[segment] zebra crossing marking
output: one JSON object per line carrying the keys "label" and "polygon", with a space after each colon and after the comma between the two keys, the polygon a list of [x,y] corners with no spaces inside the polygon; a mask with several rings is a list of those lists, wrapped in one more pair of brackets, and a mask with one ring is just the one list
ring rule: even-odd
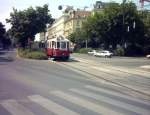
{"label": "zebra crossing marking", "polygon": [[99,95],[92,93],[82,90],[78,89],[75,89],[71,88],[73,89],[68,89],[71,91],[84,96],[89,97],[93,99],[100,100],[100,101],[105,102],[109,104],[114,105],[118,107],[120,107],[124,109],[129,110],[133,112],[141,114],[148,115],[150,114],[150,111],[136,106],[129,104],[116,100],[111,99],[111,98],[100,95]]}
{"label": "zebra crossing marking", "polygon": [[148,105],[146,106],[150,106],[150,103],[149,103],[145,101],[140,100],[135,98],[132,98],[128,96],[124,95],[120,93],[114,92],[110,90],[109,91],[99,87],[97,87],[90,85],[86,85],[85,88],[95,91],[107,93],[107,94],[119,97],[133,101],[143,104]]}
{"label": "zebra crossing marking", "polygon": [[[144,104],[148,107],[149,105],[149,103],[142,102],[142,100],[135,99],[116,92],[106,90],[102,88],[96,87],[91,85],[90,85],[83,86],[87,89],[85,90],[72,88],[68,90],[73,93],[73,92],[81,96],[81,95],[89,98],[102,101],[120,108],[127,110],[127,111],[139,114],[149,115],[150,111],[148,108],[142,108],[137,106],[133,104],[129,104],[120,100],[113,99],[110,97],[106,97],[102,95],[99,95],[93,92],[89,92],[92,91],[92,90],[100,92],[104,92],[111,95],[127,99]],[[109,115],[107,114],[120,115],[126,114],[124,112],[122,113],[116,111],[106,107],[102,105],[97,104],[93,102],[83,98],[83,97],[74,96],[73,94],[66,93],[62,91],[56,90],[49,93],[63,100],[79,106],[97,113],[100,114]],[[79,113],[69,109],[70,108],[64,107],[64,106],[57,103],[56,103],[50,99],[44,97],[39,95],[32,95],[28,96],[28,98],[30,101],[35,103],[55,114],[60,115],[80,115]],[[0,102],[0,106],[1,104],[7,111],[13,115],[35,115],[35,114],[25,107],[19,103],[18,104],[17,100],[11,99],[7,99],[9,100],[4,100]],[[89,91],[85,91],[88,89],[90,89]]]}
{"label": "zebra crossing marking", "polygon": [[93,111],[100,114],[107,115],[111,114],[114,115],[124,115],[121,113],[119,113],[112,110],[106,108],[100,105],[98,105],[96,104],[81,98],[76,97],[69,94],[65,93],[61,91],[54,91],[49,93],[52,94],[60,98],[70,102],[77,105],[81,106],[85,108]]}
{"label": "zebra crossing marking", "polygon": [[46,98],[39,95],[31,95],[33,96],[28,96],[29,99],[34,102],[40,105],[50,111],[58,115],[81,115],[64,107]]}
{"label": "zebra crossing marking", "polygon": [[16,100],[10,99],[8,100],[4,100],[4,101],[0,103],[5,109],[13,115],[36,115],[34,114],[22,105],[17,102]]}

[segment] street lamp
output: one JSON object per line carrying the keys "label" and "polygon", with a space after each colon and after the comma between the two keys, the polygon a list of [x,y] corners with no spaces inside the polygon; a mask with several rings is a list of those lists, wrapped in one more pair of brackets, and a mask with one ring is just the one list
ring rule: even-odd
{"label": "street lamp", "polygon": [[73,9],[73,6],[68,5],[59,5],[58,8],[58,10],[62,10],[64,6],[65,6],[69,9]]}
{"label": "street lamp", "polygon": [[62,10],[63,6],[62,8],[62,5],[59,5],[58,8],[58,10]]}
{"label": "street lamp", "polygon": [[134,20],[133,25],[134,30],[136,25],[136,24]]}
{"label": "street lamp", "polygon": [[[134,31],[134,30],[136,26],[136,25],[135,21],[134,21],[132,26],[128,26],[127,25],[127,30],[128,34],[130,31],[130,27],[133,29],[133,33]],[[126,49],[127,47],[127,43],[125,41],[124,46]]]}
{"label": "street lamp", "polygon": [[[136,24],[134,20],[133,25],[133,29],[135,29]],[[130,30],[130,26],[127,27],[127,32],[131,31]]]}
{"label": "street lamp", "polygon": [[[64,6],[68,8],[73,9],[73,6],[67,5],[59,5],[58,8],[58,10],[62,10]],[[85,10],[90,7],[86,6],[82,7],[80,6],[74,6],[78,8],[83,8],[83,10]]]}

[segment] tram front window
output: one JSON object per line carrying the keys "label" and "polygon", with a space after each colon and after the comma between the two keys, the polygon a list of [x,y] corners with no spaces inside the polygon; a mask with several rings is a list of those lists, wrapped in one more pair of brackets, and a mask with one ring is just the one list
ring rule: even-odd
{"label": "tram front window", "polygon": [[60,42],[57,42],[57,48],[60,48]]}
{"label": "tram front window", "polygon": [[66,42],[61,42],[61,47],[62,49],[66,49]]}

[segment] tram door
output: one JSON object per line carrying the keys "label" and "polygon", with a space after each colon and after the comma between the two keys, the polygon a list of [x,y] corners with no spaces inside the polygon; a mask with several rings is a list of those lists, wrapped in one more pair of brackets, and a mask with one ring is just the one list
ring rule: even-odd
{"label": "tram door", "polygon": [[51,46],[52,52],[52,56],[54,56],[55,49],[56,45],[55,47],[55,41],[51,41]]}

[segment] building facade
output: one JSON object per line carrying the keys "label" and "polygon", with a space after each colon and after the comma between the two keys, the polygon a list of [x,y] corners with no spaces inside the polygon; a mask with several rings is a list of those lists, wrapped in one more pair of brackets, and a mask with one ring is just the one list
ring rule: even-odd
{"label": "building facade", "polygon": [[48,35],[47,38],[50,39],[56,37],[54,36],[64,35],[65,22],[68,18],[68,16],[69,15],[65,14],[63,15],[55,21],[52,25],[53,26],[48,27],[47,31]]}
{"label": "building facade", "polygon": [[86,17],[91,15],[91,12],[90,11],[80,10],[74,11],[76,10],[71,9],[66,13],[65,13],[59,18],[49,27],[48,27],[47,31],[48,33],[48,37],[46,38],[50,39],[60,35],[66,37],[67,37],[73,32],[77,30],[79,30],[79,32],[82,26],[83,21],[87,18]]}
{"label": "building facade", "polygon": [[64,36],[67,37],[72,33],[76,31],[80,31],[82,27],[82,25],[86,18],[91,15],[91,12],[90,11],[80,10],[74,11],[76,10],[73,10],[69,12],[69,17],[67,21],[66,19],[65,25]]}
{"label": "building facade", "polygon": [[96,1],[96,4],[95,2],[94,7],[92,11],[92,15],[94,15],[96,13],[100,13],[104,11],[104,7],[105,8],[109,6],[109,3],[100,1]]}
{"label": "building facade", "polygon": [[67,37],[72,33],[76,31],[80,31],[82,27],[83,22],[85,21],[88,16],[93,15],[97,12],[102,12],[105,7],[107,7],[108,3],[105,3],[100,1],[96,1],[96,2],[92,11],[80,10],[81,9],[74,10],[73,7],[68,7],[64,10],[63,14],[60,18],[56,19],[54,23],[51,26],[47,27],[47,35],[43,35],[45,34],[43,33],[40,34],[40,38],[41,40],[45,40],[53,38],[56,36],[61,36],[59,35],[66,37]]}
{"label": "building facade", "polygon": [[39,35],[40,42],[41,41],[45,41],[46,39],[45,32],[41,32]]}

